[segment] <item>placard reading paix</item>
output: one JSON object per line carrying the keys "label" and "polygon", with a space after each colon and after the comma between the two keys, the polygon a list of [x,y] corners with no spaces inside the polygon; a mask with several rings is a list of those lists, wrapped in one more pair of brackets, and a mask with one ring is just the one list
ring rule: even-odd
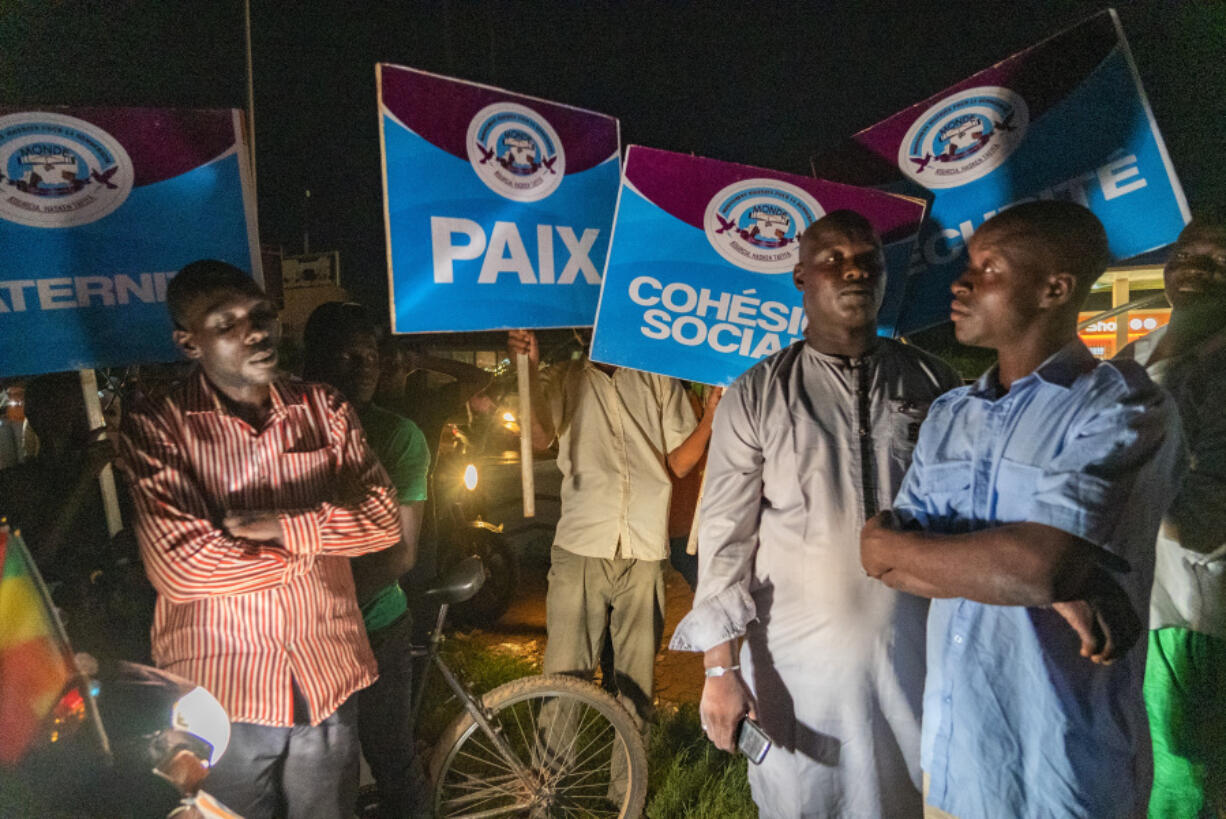
{"label": "placard reading paix", "polygon": [[864,215],[884,240],[888,272],[886,295],[879,317],[880,332],[890,335],[902,293],[901,275],[905,270],[924,211],[923,201],[784,173],[631,145],[629,149],[593,341],[592,357],[599,361],[710,384],[726,385],[757,361],[802,337],[806,317],[791,274],[799,259],[799,239],[808,226],[827,213],[844,208]]}
{"label": "placard reading paix", "polygon": [[397,333],[589,326],[593,321],[617,193],[620,145],[617,119],[605,115],[408,68],[381,64],[376,68],[379,91],[392,328]]}

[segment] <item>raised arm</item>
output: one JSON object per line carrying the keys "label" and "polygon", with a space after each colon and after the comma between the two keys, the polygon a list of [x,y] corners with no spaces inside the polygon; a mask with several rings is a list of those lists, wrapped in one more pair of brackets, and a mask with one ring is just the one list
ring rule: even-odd
{"label": "raised arm", "polygon": [[539,348],[535,334],[528,330],[511,330],[508,336],[508,351],[512,362],[516,361],[519,354],[527,355],[529,367],[529,379],[532,408],[532,436],[534,449],[541,451],[548,449],[556,436],[550,405],[546,402],[539,372]]}
{"label": "raised arm", "polygon": [[668,453],[667,460],[670,471],[678,478],[687,476],[699,462],[706,451],[711,435],[714,414],[723,392],[722,387],[707,388],[702,416],[697,425],[684,442]]}

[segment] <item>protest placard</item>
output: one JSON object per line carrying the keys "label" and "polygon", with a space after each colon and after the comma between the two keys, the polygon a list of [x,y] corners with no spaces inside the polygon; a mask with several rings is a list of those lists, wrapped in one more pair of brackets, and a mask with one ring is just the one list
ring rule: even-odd
{"label": "protest placard", "polygon": [[1127,259],[1171,243],[1189,219],[1187,203],[1149,105],[1116,14],[1111,9],[1007,59],[855,135],[845,145],[815,159],[814,172],[828,178],[900,192],[927,194],[931,202],[912,266],[898,332],[911,332],[949,319],[950,285],[965,265],[965,243],[979,225],[1007,206],[1036,199],[1070,199],[1091,208],[1105,226],[1114,260]]}
{"label": "protest placard", "polygon": [[203,258],[217,258],[260,276],[258,247],[246,149],[239,111],[118,108],[48,108],[33,110],[0,109],[0,297],[0,375],[29,375],[47,372],[176,360],[165,303],[166,283],[184,264]]}
{"label": "protest placard", "polygon": [[[802,337],[805,323],[801,297],[791,276],[799,257],[799,238],[807,226],[825,214],[843,208],[859,212],[871,222],[886,244],[887,270],[905,271],[924,210],[922,201],[817,179],[632,145],[627,151],[626,166],[594,335],[592,357],[599,361],[710,384],[725,385],[757,361]],[[881,331],[890,334],[902,294],[902,280],[890,275],[881,314]]]}
{"label": "protest placard", "polygon": [[377,71],[392,328],[397,333],[589,326],[593,321],[620,175],[618,121],[613,117],[409,68],[380,64]]}

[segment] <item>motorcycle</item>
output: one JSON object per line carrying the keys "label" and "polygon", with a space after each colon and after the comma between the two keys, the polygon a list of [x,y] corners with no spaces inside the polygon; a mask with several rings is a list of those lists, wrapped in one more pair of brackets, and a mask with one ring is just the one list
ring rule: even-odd
{"label": "motorcycle", "polygon": [[479,557],[485,568],[486,582],[473,598],[455,608],[454,617],[468,626],[488,627],[502,617],[512,601],[519,583],[519,561],[505,535],[503,524],[486,519],[489,502],[486,485],[482,481],[482,460],[470,429],[465,425],[447,424],[443,430],[430,478],[430,499],[427,519],[428,535],[437,552],[437,575],[442,575],[462,560],[473,555]]}
{"label": "motorcycle", "polygon": [[5,566],[0,588],[0,608],[7,614],[0,624],[0,661],[6,683],[0,693],[0,720],[7,734],[0,742],[0,814],[7,816],[101,816],[233,819],[237,816],[200,788],[210,768],[223,756],[230,738],[230,721],[223,707],[207,690],[168,672],[127,661],[98,661],[88,654],[74,654],[47,590],[19,536],[0,525],[0,562]]}

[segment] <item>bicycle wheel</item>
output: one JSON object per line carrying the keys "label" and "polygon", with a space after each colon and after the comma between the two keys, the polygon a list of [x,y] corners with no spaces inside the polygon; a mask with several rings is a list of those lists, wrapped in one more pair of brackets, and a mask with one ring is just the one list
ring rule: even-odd
{"label": "bicycle wheel", "polygon": [[562,675],[545,675],[514,680],[489,692],[483,699],[492,726],[498,731],[515,760],[509,760],[466,710],[442,733],[431,768],[436,817],[598,817],[639,817],[644,806],[647,782],[647,760],[643,739],[633,718],[617,701],[590,682]]}

